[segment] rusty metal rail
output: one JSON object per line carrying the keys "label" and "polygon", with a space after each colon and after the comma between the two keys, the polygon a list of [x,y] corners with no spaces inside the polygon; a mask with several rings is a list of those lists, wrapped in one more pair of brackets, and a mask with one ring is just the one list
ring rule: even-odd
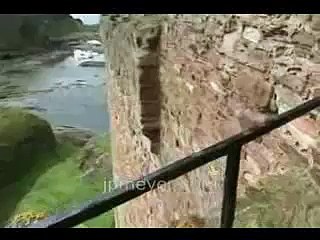
{"label": "rusty metal rail", "polygon": [[[230,228],[233,224],[236,205],[236,196],[238,181],[241,147],[245,144],[295,119],[304,115],[320,106],[320,97],[317,97],[302,104],[291,110],[281,114],[265,122],[231,137],[218,143],[177,161],[143,177],[144,178],[129,183],[120,187],[109,193],[102,194],[78,207],[65,213],[55,215],[43,220],[29,226],[29,228],[62,228],[73,227],[85,221],[98,216],[110,210],[151,190],[152,186],[158,187],[164,182],[168,182],[221,157],[227,155],[227,163],[225,173],[224,192],[221,216],[221,228]],[[143,188],[141,188],[141,183],[145,183]]]}

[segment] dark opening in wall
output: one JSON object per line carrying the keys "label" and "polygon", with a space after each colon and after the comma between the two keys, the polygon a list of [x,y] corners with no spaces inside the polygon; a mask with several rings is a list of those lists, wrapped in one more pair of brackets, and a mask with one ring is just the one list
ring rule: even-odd
{"label": "dark opening in wall", "polygon": [[140,80],[140,90],[141,112],[141,122],[143,126],[143,134],[151,140],[151,150],[153,153],[158,155],[160,151],[160,90],[159,67],[159,51],[160,35],[160,31],[155,31],[155,29],[151,29],[151,36],[144,36],[143,40],[140,39],[139,44],[142,49],[144,53],[142,57],[139,58],[139,65],[141,72],[139,82]]}

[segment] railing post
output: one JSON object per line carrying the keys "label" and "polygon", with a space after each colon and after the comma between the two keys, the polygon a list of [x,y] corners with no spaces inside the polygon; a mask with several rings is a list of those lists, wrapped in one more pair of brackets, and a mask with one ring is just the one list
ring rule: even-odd
{"label": "railing post", "polygon": [[221,228],[231,228],[233,225],[236,206],[237,190],[239,171],[240,163],[241,145],[236,145],[230,146],[230,150],[228,152],[224,182],[224,191],[222,207],[221,216],[221,223],[220,221]]}

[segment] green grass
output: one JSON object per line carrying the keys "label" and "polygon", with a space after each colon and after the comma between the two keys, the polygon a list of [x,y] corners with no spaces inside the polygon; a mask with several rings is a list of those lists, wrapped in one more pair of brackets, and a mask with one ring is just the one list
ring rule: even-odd
{"label": "green grass", "polygon": [[0,142],[9,145],[15,145],[23,139],[32,136],[45,141],[50,137],[50,141],[53,141],[54,139],[53,135],[50,130],[51,130],[50,126],[48,122],[29,112],[17,107],[0,107]]}
{"label": "green grass", "polygon": [[[40,212],[45,212],[51,214],[62,212],[66,209],[77,206],[84,201],[94,198],[98,194],[102,193],[104,176],[101,174],[94,177],[90,182],[80,178],[83,173],[79,169],[76,160],[78,150],[71,146],[64,146],[58,148],[58,154],[55,156],[50,155],[46,156],[42,155],[38,164],[32,169],[28,175],[21,179],[13,185],[8,186],[4,189],[0,190],[0,202],[1,206],[0,217],[0,222],[3,222],[16,215],[27,211]],[[84,223],[83,227],[102,227],[104,228],[113,227],[113,217],[112,213],[107,213]]]}
{"label": "green grass", "polygon": [[29,171],[28,167],[34,165],[33,161],[36,160],[37,153],[46,152],[53,152],[55,149],[56,143],[54,135],[48,122],[41,118],[20,108],[12,107],[0,107],[0,164],[0,189],[16,179],[22,176]]}

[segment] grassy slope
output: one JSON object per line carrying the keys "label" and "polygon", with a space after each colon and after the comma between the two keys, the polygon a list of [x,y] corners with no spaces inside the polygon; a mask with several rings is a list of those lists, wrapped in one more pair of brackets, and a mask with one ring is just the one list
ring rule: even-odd
{"label": "grassy slope", "polygon": [[[29,174],[14,185],[10,186],[0,191],[0,201],[1,205],[0,216],[0,223],[8,218],[26,211],[45,212],[49,214],[55,213],[67,208],[77,205],[84,201],[92,198],[103,191],[103,176],[96,176],[93,182],[86,182],[78,177],[83,174],[78,168],[78,163],[75,161],[76,157],[76,149],[70,146],[64,146],[59,148],[57,156],[42,156],[41,161]],[[112,213],[107,213],[101,216],[84,223],[86,227],[113,227],[113,217]]]}

